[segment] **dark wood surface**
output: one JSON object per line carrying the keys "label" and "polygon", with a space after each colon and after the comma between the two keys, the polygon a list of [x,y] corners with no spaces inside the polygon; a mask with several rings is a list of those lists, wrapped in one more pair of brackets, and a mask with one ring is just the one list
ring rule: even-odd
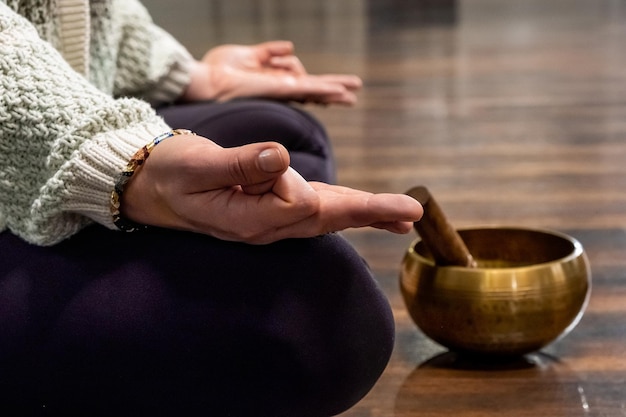
{"label": "dark wood surface", "polygon": [[580,240],[590,259],[594,285],[588,309],[577,327],[567,336],[539,352],[507,365],[463,360],[428,339],[411,323],[398,292],[398,273],[402,256],[414,235],[398,236],[370,229],[344,232],[371,265],[393,307],[397,325],[397,344],[389,366],[374,389],[343,417],[468,416],[564,416],[626,417],[626,103],[626,2],[607,0],[528,0],[519,2],[492,0],[387,0],[318,0],[314,1],[248,0],[145,0],[156,18],[199,56],[208,46],[223,42],[248,43],[277,38],[295,40],[300,57],[311,72],[347,72],[361,75],[366,85],[355,108],[310,108],[326,125],[334,141],[341,184],[378,192],[403,192],[415,185],[427,185],[457,227],[500,224],[549,228],[569,233]]}

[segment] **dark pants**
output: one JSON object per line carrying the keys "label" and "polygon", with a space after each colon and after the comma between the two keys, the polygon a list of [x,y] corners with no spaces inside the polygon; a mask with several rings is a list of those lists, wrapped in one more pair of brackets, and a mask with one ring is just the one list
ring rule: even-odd
{"label": "dark pants", "polygon": [[[259,246],[227,242],[196,234],[158,229],[132,234],[117,232],[94,225],[54,247],[33,247],[7,232],[0,234],[0,415],[109,416],[113,417],[134,416],[329,416],[349,408],[370,390],[387,364],[393,345],[394,328],[390,307],[363,260],[341,236],[332,234],[310,239],[295,239]],[[206,127],[178,119],[179,111],[171,107],[162,113],[173,127],[190,128],[226,146],[257,140],[276,140],[297,147],[303,158],[293,158],[295,169],[299,161],[312,171],[321,168],[319,179],[327,178],[328,147],[322,130],[311,117],[288,107],[264,102],[237,102],[227,105],[187,107],[182,115],[196,114],[205,118]],[[306,156],[307,136],[315,150],[311,156]],[[300,131],[300,138],[286,134]]]}

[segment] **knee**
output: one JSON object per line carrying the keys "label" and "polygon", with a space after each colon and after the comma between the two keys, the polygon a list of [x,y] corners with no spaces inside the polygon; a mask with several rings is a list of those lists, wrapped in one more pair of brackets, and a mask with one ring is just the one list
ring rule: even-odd
{"label": "knee", "polygon": [[329,416],[338,414],[352,407],[372,389],[387,365],[393,349],[394,337],[394,325],[391,311],[387,303],[377,294],[371,294],[370,298],[366,297],[358,302],[348,299],[345,306],[353,311],[345,315],[338,315],[328,330],[331,335],[325,347],[312,356],[311,365],[315,367],[309,382],[310,405],[304,408],[308,410],[315,410],[314,405],[318,407],[316,416]]}
{"label": "knee", "polygon": [[[386,297],[378,285],[366,263],[348,242],[336,233],[312,239],[296,239],[260,247],[245,247],[252,255],[245,258],[258,264],[253,280],[250,275],[240,280],[231,276],[228,283],[246,290],[238,292],[239,298],[229,309],[229,329],[220,335],[218,348],[214,343],[211,349],[220,358],[228,358],[223,365],[211,366],[216,378],[210,383],[212,392],[220,392],[218,409],[237,415],[318,417],[335,415],[350,408],[369,392],[385,369],[393,349],[395,329],[392,312]],[[243,389],[251,399],[244,404],[229,400]]]}
{"label": "knee", "polygon": [[[387,299],[365,262],[350,244],[337,233],[316,238],[287,240],[264,246],[232,245],[240,260],[245,259],[247,266],[238,272],[213,275],[207,298],[229,300],[221,313],[212,308],[202,320],[195,335],[199,335],[210,320],[221,325],[186,347],[195,353],[194,367],[210,369],[211,377],[200,379],[187,403],[192,403],[194,398],[201,399],[197,409],[215,408],[216,412],[235,415],[319,417],[335,415],[351,407],[369,392],[385,369],[393,349],[395,329],[393,315]],[[250,399],[244,403],[236,400],[243,390]],[[189,276],[189,283],[202,282],[202,278]],[[203,392],[212,392],[210,404],[202,403],[209,398]],[[203,359],[208,354],[213,358]]]}
{"label": "knee", "polygon": [[[361,399],[374,385],[388,363],[394,343],[394,322],[389,304],[364,261],[346,240],[335,234],[312,239],[296,239],[263,246],[253,246],[218,241],[201,236],[173,231],[158,231],[131,237],[106,234],[107,238],[115,241],[105,259],[120,259],[117,248],[128,244],[128,257],[115,268],[106,267],[91,281],[76,276],[76,285],[83,287],[64,308],[42,352],[41,362],[50,368],[49,375],[63,376],[61,387],[42,381],[61,407],[68,406],[71,392],[81,392],[93,403],[99,403],[100,382],[119,401],[101,406],[131,409],[134,401],[138,410],[152,403],[161,411],[183,409],[187,415],[200,415],[210,409],[217,414],[269,416],[330,416],[345,410]],[[93,376],[91,385],[81,383],[83,375]],[[171,397],[154,394],[164,390],[178,393]],[[81,254],[82,245],[74,248],[72,259]],[[249,397],[249,401],[239,401],[242,391]],[[154,249],[169,247],[166,255]]]}
{"label": "knee", "polygon": [[303,316],[298,322],[299,326],[290,335],[291,350],[295,356],[286,365],[299,370],[296,380],[289,383],[290,388],[303,387],[302,391],[292,393],[294,410],[290,410],[284,415],[313,416],[328,416],[337,414],[350,408],[369,392],[384,371],[393,350],[395,329],[392,311],[386,297],[372,276],[370,270],[353,248],[337,235],[330,235],[316,240],[319,247],[312,251],[317,256],[326,256],[325,260],[318,261],[316,288],[307,292],[313,298],[301,300],[299,309],[303,306],[307,314],[300,314],[297,310],[287,313],[294,317]]}

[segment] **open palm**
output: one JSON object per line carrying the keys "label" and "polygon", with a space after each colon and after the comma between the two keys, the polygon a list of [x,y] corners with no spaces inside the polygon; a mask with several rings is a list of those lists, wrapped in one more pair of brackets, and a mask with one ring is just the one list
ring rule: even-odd
{"label": "open palm", "polygon": [[140,223],[204,233],[221,239],[260,244],[287,238],[311,237],[348,228],[371,226],[399,233],[408,233],[412,228],[412,223],[421,217],[422,209],[415,199],[405,195],[387,194],[376,194],[324,183],[308,182],[289,166],[289,156],[285,148],[274,142],[256,143],[236,148],[223,148],[203,137],[182,135],[168,139],[155,148],[146,162],[127,185],[122,206],[124,215]]}
{"label": "open palm", "polygon": [[293,54],[293,43],[286,41],[272,41],[251,46],[237,45],[223,45],[210,50],[198,63],[192,74],[192,81],[186,93],[187,100],[212,99],[222,101],[240,97],[259,97],[325,104],[341,104],[350,105],[356,102],[355,92],[361,87],[362,83],[358,77],[353,75],[334,74],[312,75],[307,72],[297,56]]}

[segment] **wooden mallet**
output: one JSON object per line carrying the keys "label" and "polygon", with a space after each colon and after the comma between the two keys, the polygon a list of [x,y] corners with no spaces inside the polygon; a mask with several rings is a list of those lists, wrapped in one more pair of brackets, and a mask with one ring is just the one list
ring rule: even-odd
{"label": "wooden mallet", "polygon": [[424,211],[422,219],[414,224],[415,229],[428,249],[431,253],[436,264],[442,266],[453,266],[476,267],[476,263],[462,239],[454,227],[450,224],[437,202],[426,187],[422,186],[416,186],[405,193],[412,197],[422,204]]}

